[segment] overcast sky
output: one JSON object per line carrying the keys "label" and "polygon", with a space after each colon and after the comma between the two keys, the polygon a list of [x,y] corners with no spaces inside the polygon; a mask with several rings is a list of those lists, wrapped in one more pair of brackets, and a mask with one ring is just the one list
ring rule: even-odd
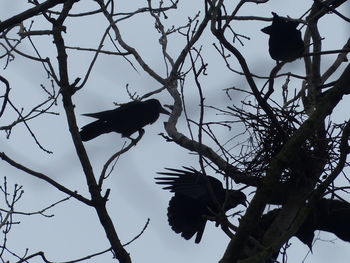
{"label": "overcast sky", "polygon": [[[108,206],[117,231],[123,243],[130,242],[141,230],[149,217],[150,223],[144,234],[127,248],[134,262],[165,262],[169,263],[188,262],[217,262],[222,256],[229,239],[212,223],[208,223],[201,244],[185,240],[171,230],[167,222],[166,211],[170,194],[154,183],[155,173],[169,167],[193,166],[198,169],[198,158],[172,143],[166,142],[157,133],[164,132],[163,125],[166,118],[163,114],[154,125],[146,127],[146,133],[138,145],[120,158],[113,173],[105,184],[105,188],[112,188]],[[29,248],[28,254],[43,250],[50,261],[67,261],[106,249],[109,245],[94,210],[74,200],[70,200],[50,210],[54,217],[46,218],[39,216],[15,216],[21,223],[13,227],[8,238],[8,246],[21,255]],[[0,133],[1,151],[33,169],[46,174],[69,188],[89,197],[84,177],[68,131],[62,104],[59,98],[59,104],[53,110],[61,114],[41,117],[30,122],[30,126],[43,146],[55,153],[49,155],[39,149],[23,125],[18,125],[13,129],[10,139],[6,139],[5,133]],[[158,83],[149,77],[137,66],[138,73],[121,57],[101,55],[98,60],[86,86],[73,97],[80,127],[92,120],[79,114],[115,108],[113,102],[123,103],[129,101],[125,86],[141,95],[161,87]],[[46,98],[39,84],[49,86],[50,82],[40,64],[31,62],[16,54],[15,58],[1,74],[11,82],[11,98],[17,107],[27,109]],[[211,44],[215,42],[208,29],[197,46],[202,45],[208,65],[208,75],[201,79],[207,103],[219,106],[240,101],[241,97],[235,97],[231,103],[222,90],[232,86],[245,89],[246,85],[242,78],[224,69],[225,65]],[[154,28],[154,21],[145,13],[119,25],[126,41],[138,49],[144,60],[160,74],[165,76],[165,68],[158,40],[159,36]],[[16,183],[24,186],[24,195],[16,209],[26,212],[39,210],[66,196],[44,182],[23,173],[0,161],[1,178],[7,176],[9,187]],[[237,22],[236,32],[249,36],[252,40],[244,42],[244,47],[240,47],[254,73],[267,76],[275,63],[268,54],[267,36],[259,30],[270,23],[261,22]],[[67,32],[65,39],[67,46],[96,47],[108,23],[98,14],[87,19],[72,18],[67,21]],[[305,262],[312,263],[345,262],[350,258],[350,244],[340,241],[333,235],[322,233],[313,248],[313,253],[308,256]],[[296,0],[273,0],[264,5],[246,4],[238,14],[271,17],[271,11],[298,19],[306,10],[312,1]],[[84,144],[87,150],[95,171],[98,175],[105,161],[123,146],[125,140],[115,133],[101,136]],[[323,43],[325,50],[341,48],[349,36],[348,25],[336,16],[328,14],[320,22],[320,33],[325,39]],[[69,51],[70,81],[84,75],[93,55],[85,52]],[[194,4],[180,4],[178,9],[168,12],[167,26],[187,24],[187,16],[193,17],[197,10],[196,4],[201,5],[203,1],[192,1]],[[27,1],[7,1],[0,4],[0,20],[4,20],[28,8]],[[189,81],[184,84],[190,116],[198,117],[198,97],[196,87]],[[308,248],[296,239],[291,239],[292,245],[288,254],[290,262],[301,262],[308,252]],[[52,38],[33,38],[43,57],[49,56],[54,62],[56,56]],[[178,54],[186,40],[174,35],[169,38],[169,48],[174,58]],[[147,2],[138,0],[130,4],[118,3],[121,12],[145,6]],[[302,59],[288,64],[285,69],[302,74],[304,69]],[[75,12],[85,11],[97,7],[92,1],[79,1]],[[16,114],[9,109],[0,121],[0,126],[8,124],[16,118]],[[113,261],[110,253],[85,262],[105,263]],[[163,104],[170,104],[173,100],[165,92],[156,96]],[[325,68],[334,60],[335,56],[330,55],[322,57]],[[338,9],[342,14],[349,15],[350,6],[348,2]],[[32,29],[43,29],[43,20],[36,19]],[[26,52],[34,53],[26,40],[20,48]],[[232,131],[217,131],[226,139]],[[336,111],[338,119],[348,118],[340,111]],[[185,123],[178,125],[187,134]],[[208,119],[215,116],[208,111]],[[29,26],[31,21],[25,21],[25,27]],[[292,88],[298,89],[299,85],[291,85]],[[6,64],[2,59],[1,69]],[[112,46],[106,43],[106,49]]]}

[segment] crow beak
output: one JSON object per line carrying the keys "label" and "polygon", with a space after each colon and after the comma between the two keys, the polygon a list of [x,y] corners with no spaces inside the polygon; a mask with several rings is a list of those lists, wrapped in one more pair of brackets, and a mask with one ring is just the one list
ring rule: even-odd
{"label": "crow beak", "polygon": [[271,33],[271,26],[267,26],[269,27],[262,28],[261,31],[266,34],[270,35]]}
{"label": "crow beak", "polygon": [[167,114],[165,115],[170,115],[170,112],[169,112],[165,109],[162,107],[160,109],[160,113]]}

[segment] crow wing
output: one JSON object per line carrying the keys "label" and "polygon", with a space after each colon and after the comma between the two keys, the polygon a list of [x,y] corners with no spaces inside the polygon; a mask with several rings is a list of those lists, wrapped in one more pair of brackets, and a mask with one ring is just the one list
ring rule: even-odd
{"label": "crow wing", "polygon": [[166,186],[162,188],[168,191],[176,193],[181,194],[194,199],[206,201],[211,197],[208,187],[208,182],[216,196],[221,196],[225,194],[222,184],[219,180],[215,178],[210,176],[206,176],[192,168],[183,167],[185,170],[166,168],[168,170],[172,172],[158,172],[158,174],[167,175],[167,177],[157,177],[154,179],[159,180],[155,183]]}
{"label": "crow wing", "polygon": [[167,215],[169,224],[174,232],[182,234],[180,235],[187,240],[191,239],[196,234],[195,243],[199,243],[202,237],[205,227],[207,220],[204,216],[208,211],[206,207],[202,204],[197,202],[195,199],[188,197],[184,195],[175,194],[169,201],[168,211]]}

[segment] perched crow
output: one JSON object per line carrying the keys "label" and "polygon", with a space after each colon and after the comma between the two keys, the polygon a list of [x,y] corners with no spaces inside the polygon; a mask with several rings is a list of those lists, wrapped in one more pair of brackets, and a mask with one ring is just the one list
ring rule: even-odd
{"label": "perched crow", "polygon": [[154,122],[158,119],[160,113],[167,114],[171,114],[163,108],[158,100],[154,99],[143,101],[133,101],[122,105],[117,109],[100,112],[87,114],[82,115],[99,119],[82,127],[80,133],[82,141],[88,141],[102,134],[112,132],[121,133],[122,137],[128,137],[137,131],[142,131],[143,127]]}
{"label": "perched crow", "polygon": [[[296,237],[302,242],[310,248],[310,251],[312,248],[312,244],[314,237],[314,232],[316,228],[314,221],[313,221],[311,216],[309,216],[300,227],[299,230],[293,235]],[[265,232],[270,226],[281,210],[281,208],[280,208],[269,211],[268,213],[267,213],[263,215],[257,228],[254,232],[254,236],[257,240],[261,240]]]}
{"label": "perched crow", "polygon": [[317,212],[318,218],[317,222],[316,227],[319,230],[330,232],[336,235],[336,236],[344,241],[350,242],[350,230],[349,226],[350,218],[350,204],[347,202],[331,199],[321,199],[317,205]]}
{"label": "perched crow", "polygon": [[269,52],[272,58],[277,61],[289,62],[294,60],[299,57],[303,54],[305,48],[304,43],[301,37],[301,32],[296,29],[299,23],[295,22],[288,21],[278,16],[276,13],[272,12],[273,16],[273,20],[271,25],[260,30],[269,35]]}
{"label": "perched crow", "polygon": [[[310,248],[311,251],[314,237],[314,231],[318,230],[330,232],[336,235],[336,236],[344,241],[350,242],[350,230],[349,226],[350,218],[350,204],[346,202],[338,200],[321,198],[320,200],[316,202],[308,216],[298,230],[294,235],[296,237]],[[260,221],[258,229],[255,230],[254,233],[260,233],[260,237],[256,236],[257,239],[261,238],[262,234],[269,227],[280,211],[282,209],[278,208],[271,211],[263,215]]]}
{"label": "perched crow", "polygon": [[240,191],[230,190],[225,190],[219,180],[210,176],[206,176],[192,168],[183,167],[187,170],[165,168],[171,172],[159,172],[158,174],[166,175],[168,177],[156,177],[157,184],[166,185],[163,189],[169,190],[176,194],[170,199],[168,210],[168,220],[169,224],[176,233],[181,233],[181,236],[187,240],[192,238],[196,233],[195,243],[199,243],[202,237],[207,220],[214,217],[219,211],[218,204],[225,212],[239,204],[246,205],[246,195]]}

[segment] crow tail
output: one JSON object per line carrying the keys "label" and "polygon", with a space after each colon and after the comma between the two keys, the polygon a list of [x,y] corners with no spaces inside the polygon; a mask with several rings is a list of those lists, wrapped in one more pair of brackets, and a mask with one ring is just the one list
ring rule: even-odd
{"label": "crow tail", "polygon": [[82,141],[88,141],[102,134],[109,132],[109,130],[107,130],[104,124],[104,123],[99,120],[96,121],[91,123],[90,123],[81,128],[80,134]]}

